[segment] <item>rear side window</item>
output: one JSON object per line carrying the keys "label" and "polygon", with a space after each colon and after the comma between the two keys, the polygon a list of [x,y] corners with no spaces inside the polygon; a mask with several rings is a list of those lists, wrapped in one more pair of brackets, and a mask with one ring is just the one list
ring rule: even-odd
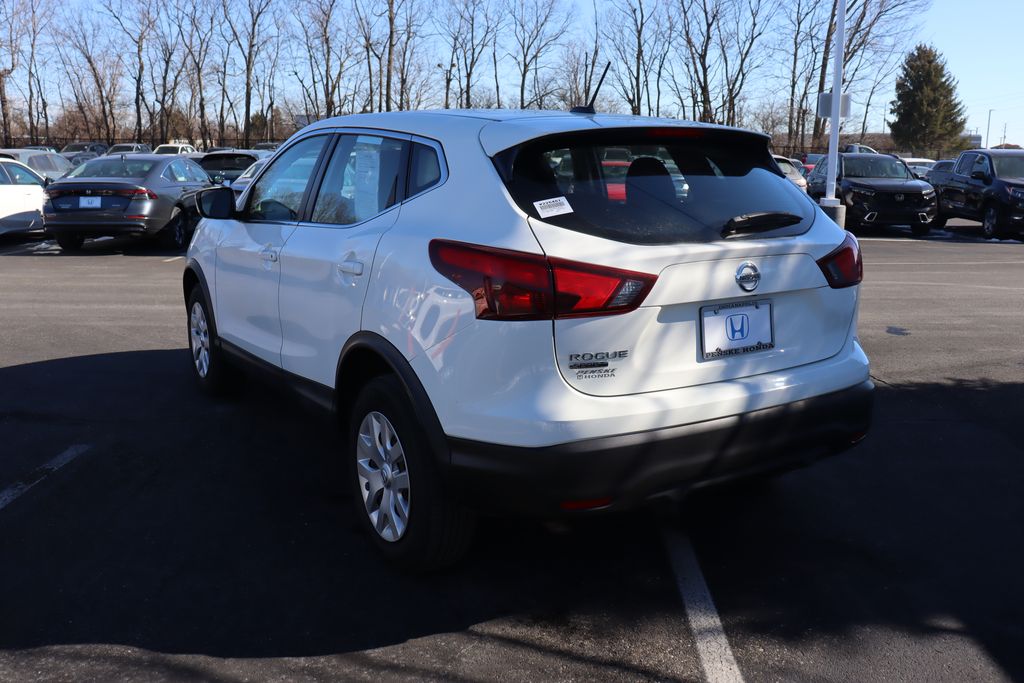
{"label": "rear side window", "polygon": [[29,170],[14,164],[4,163],[2,165],[13,183],[17,185],[43,185],[41,178],[35,175]]}
{"label": "rear side window", "polygon": [[555,135],[533,140],[496,155],[494,161],[512,197],[527,215],[560,227],[616,241],[637,244],[703,243],[723,239],[723,231],[749,214],[770,214],[750,237],[782,237],[802,234],[809,229],[815,215],[812,201],[779,173],[763,137],[742,132],[678,128],[626,128]]}
{"label": "rear side window", "polygon": [[408,196],[412,196],[428,189],[439,182],[441,178],[441,171],[440,162],[436,150],[429,146],[418,143],[413,143],[411,148],[410,173],[408,184]]}
{"label": "rear side window", "polygon": [[370,219],[396,203],[403,148],[403,142],[394,139],[369,135],[343,135],[339,140],[325,174],[313,209],[312,222],[342,225],[350,225]]}

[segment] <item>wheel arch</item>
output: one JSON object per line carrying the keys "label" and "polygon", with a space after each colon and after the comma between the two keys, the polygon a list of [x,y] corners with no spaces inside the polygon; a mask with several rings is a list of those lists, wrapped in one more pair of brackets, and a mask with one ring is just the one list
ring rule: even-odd
{"label": "wheel arch", "polygon": [[335,388],[335,410],[340,419],[348,423],[359,388],[372,378],[384,374],[391,374],[397,377],[404,388],[406,397],[418,417],[435,458],[444,465],[450,462],[450,452],[444,432],[430,398],[412,367],[398,349],[380,335],[366,331],[361,331],[352,336],[341,351],[337,366]]}
{"label": "wheel arch", "polygon": [[184,301],[187,309],[191,293],[196,286],[200,287],[206,303],[208,318],[208,324],[215,336],[217,334],[216,317],[213,307],[213,301],[207,280],[202,268],[195,259],[189,259],[182,276],[182,289]]}

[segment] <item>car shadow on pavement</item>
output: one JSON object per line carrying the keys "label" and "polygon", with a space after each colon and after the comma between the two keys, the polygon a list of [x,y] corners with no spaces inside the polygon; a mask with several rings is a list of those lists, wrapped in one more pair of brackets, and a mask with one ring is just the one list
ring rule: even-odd
{"label": "car shadow on pavement", "polygon": [[[485,522],[470,556],[456,570],[424,576],[403,575],[382,562],[360,535],[340,484],[339,439],[331,421],[289,396],[250,381],[230,400],[206,399],[193,385],[186,349],[85,356],[0,368],[0,443],[21,434],[21,444],[62,442],[89,445],[89,450],[0,512],[0,585],[5,586],[0,621],[0,651],[91,644],[142,648],[151,652],[251,658],[326,656],[396,645],[415,648],[415,639],[430,636],[464,639],[458,647],[518,649],[590,669],[594,676],[673,677],[672,673],[649,663],[643,646],[627,657],[608,654],[617,642],[636,637],[637,624],[658,615],[676,625],[680,608],[675,586],[665,566],[656,525],[627,516],[599,520],[562,534],[532,522]],[[494,678],[508,662],[496,656]],[[610,621],[591,615],[618,614]]]}
{"label": "car shadow on pavement", "polygon": [[[879,382],[873,431],[858,448],[842,456],[787,475],[763,488],[700,493],[683,505],[694,543],[734,647],[781,640],[799,651],[804,662],[831,657],[823,666],[840,679],[928,680],[930,672],[946,671],[943,680],[991,679],[992,672],[976,669],[977,657],[961,657],[965,641],[987,652],[995,671],[1016,679],[1024,678],[1024,542],[1024,451],[1019,410],[1024,393],[1022,382],[949,380],[945,382],[891,385]],[[861,658],[883,664],[875,673],[841,671],[844,658]],[[765,676],[790,678],[794,672],[780,669]],[[899,658],[914,651],[927,662]],[[900,643],[917,640],[913,648]]]}

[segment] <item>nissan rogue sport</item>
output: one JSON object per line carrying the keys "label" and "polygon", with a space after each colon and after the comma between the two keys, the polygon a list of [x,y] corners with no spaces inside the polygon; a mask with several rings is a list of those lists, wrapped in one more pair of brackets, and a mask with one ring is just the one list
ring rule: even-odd
{"label": "nissan rogue sport", "polygon": [[[202,219],[190,246],[183,280],[193,372],[203,391],[226,390],[240,364],[271,371],[305,396],[337,412],[345,433],[343,456],[359,522],[379,550],[400,565],[423,568],[449,565],[467,548],[477,514],[579,515],[634,506],[698,485],[794,466],[846,450],[869,429],[873,387],[856,328],[862,265],[859,245],[779,172],[763,135],[717,126],[650,118],[546,112],[445,111],[354,115],[315,122],[283,144],[237,201],[229,188],[209,189],[197,196]],[[629,153],[623,187],[611,193],[605,160],[610,150]],[[677,193],[675,175],[684,177],[689,191]]]}

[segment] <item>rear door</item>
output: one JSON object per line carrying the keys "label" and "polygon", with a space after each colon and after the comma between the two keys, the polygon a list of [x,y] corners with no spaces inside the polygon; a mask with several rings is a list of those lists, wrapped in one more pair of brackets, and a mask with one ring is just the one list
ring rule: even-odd
{"label": "rear door", "polygon": [[311,192],[309,206],[304,217],[284,246],[281,256],[280,307],[283,339],[282,363],[285,370],[327,386],[334,386],[339,353],[348,338],[361,329],[361,311],[381,235],[392,227],[398,216],[403,192],[409,135],[388,133],[351,133],[340,134],[333,145],[333,152],[323,171],[317,191]]}
{"label": "rear door", "polygon": [[330,137],[326,134],[317,134],[299,140],[275,160],[254,186],[239,219],[226,222],[223,238],[217,247],[216,300],[215,307],[219,336],[276,367],[281,365],[281,326],[279,310],[280,259],[282,248],[294,231],[304,207],[309,186]]}
{"label": "rear door", "polygon": [[943,193],[943,205],[948,211],[957,215],[966,216],[970,215],[966,200],[969,176],[972,167],[978,157],[977,153],[963,153],[958,160]]}
{"label": "rear door", "polygon": [[[712,383],[781,370],[829,358],[845,346],[856,313],[857,288],[831,289],[816,261],[841,243],[844,233],[819,213],[812,200],[781,175],[761,137],[730,131],[611,129],[594,133],[556,136],[527,143],[499,159],[499,166],[513,157],[507,172],[509,190],[526,215],[548,259],[563,259],[658,276],[655,285],[639,308],[624,314],[556,318],[553,323],[555,353],[564,379],[582,392],[603,396],[634,394]],[[624,200],[608,189],[599,161],[609,147],[628,150],[630,167],[626,175]],[[571,183],[555,178],[550,159],[573,157],[574,178]],[[764,230],[723,238],[723,228],[758,225]]]}

